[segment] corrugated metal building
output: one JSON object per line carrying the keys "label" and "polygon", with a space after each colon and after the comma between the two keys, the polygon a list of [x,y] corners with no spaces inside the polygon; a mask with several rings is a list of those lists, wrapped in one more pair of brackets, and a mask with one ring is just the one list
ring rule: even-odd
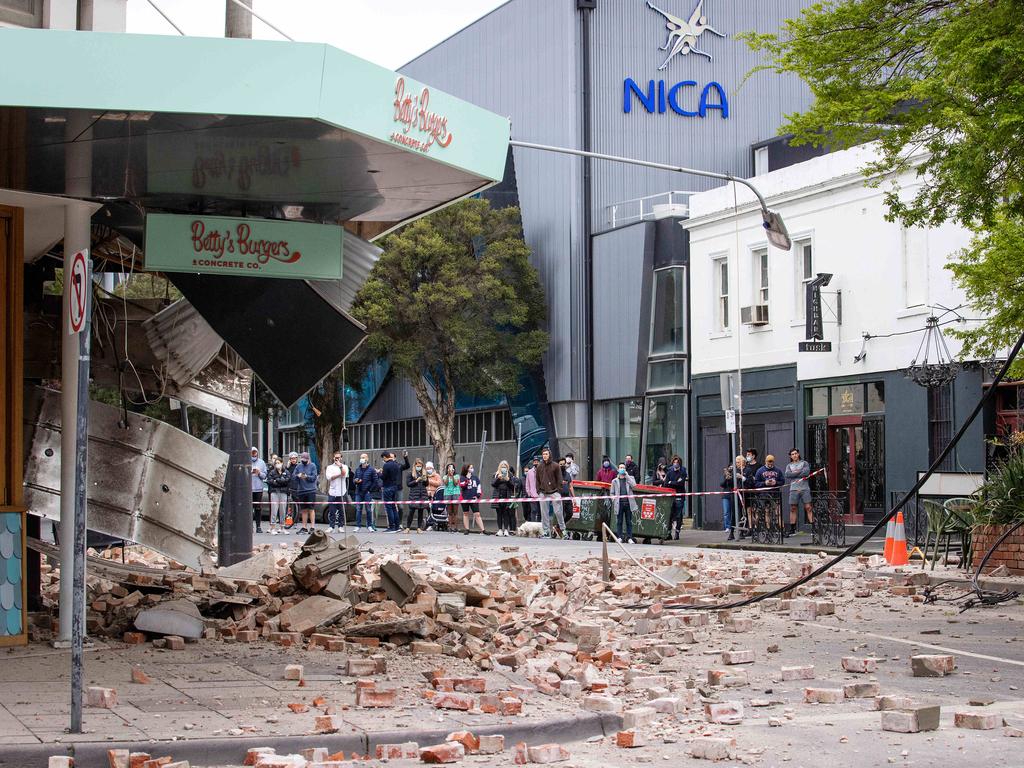
{"label": "corrugated metal building", "polygon": [[[743,32],[776,30],[811,0],[725,1],[721,0],[511,0],[401,68],[406,73],[511,118],[514,139],[584,149],[749,176],[771,163],[769,148],[754,150],[777,135],[784,114],[806,108],[811,96],[797,79],[755,70],[761,62],[740,37]],[[689,455],[689,296],[687,235],[676,224],[685,214],[686,192],[705,190],[718,181],[517,148],[512,163],[526,233],[548,297],[551,344],[542,373],[557,450],[574,450],[586,474],[590,458],[598,466],[603,453],[618,458],[632,452],[649,472],[658,456]],[[406,386],[392,379],[371,409],[374,421],[409,418],[418,412]]]}

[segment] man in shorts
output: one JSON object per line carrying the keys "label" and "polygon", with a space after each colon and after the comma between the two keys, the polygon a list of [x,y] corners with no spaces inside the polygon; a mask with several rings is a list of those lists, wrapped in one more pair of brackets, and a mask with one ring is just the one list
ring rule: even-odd
{"label": "man in shorts", "polygon": [[810,486],[808,478],[811,472],[809,463],[802,459],[798,449],[793,448],[788,456],[790,460],[785,469],[784,476],[785,480],[789,485],[790,527],[789,535],[794,535],[797,530],[797,515],[798,505],[803,504],[806,519],[809,524],[813,523],[813,517]]}
{"label": "man in shorts", "polygon": [[302,452],[299,462],[295,465],[292,475],[294,487],[293,496],[300,513],[302,527],[297,532],[301,534],[312,533],[315,529],[315,510],[318,470],[316,464],[311,461],[309,452]]}

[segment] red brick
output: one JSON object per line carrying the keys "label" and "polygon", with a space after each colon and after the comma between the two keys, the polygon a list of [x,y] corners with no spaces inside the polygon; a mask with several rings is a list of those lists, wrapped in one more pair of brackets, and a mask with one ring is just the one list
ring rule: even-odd
{"label": "red brick", "polygon": [[389,690],[379,690],[368,688],[357,688],[356,695],[356,705],[365,708],[385,708],[395,706],[397,695],[397,690],[393,689]]}
{"label": "red brick", "polygon": [[500,700],[498,713],[505,716],[521,715],[523,704],[520,699],[513,697],[505,697]]}
{"label": "red brick", "polygon": [[139,684],[150,684],[152,681],[150,677],[141,669],[137,668],[132,668],[132,682]]}
{"label": "red brick", "polygon": [[276,750],[274,748],[266,747],[248,748],[246,756],[243,762],[243,766],[255,766],[261,755],[270,754],[275,754]]}
{"label": "red brick", "polygon": [[125,632],[123,636],[123,640],[126,644],[133,645],[145,644],[147,638],[145,634],[140,632]]}
{"label": "red brick", "polygon": [[480,741],[475,735],[467,731],[461,731],[449,734],[445,739],[446,742],[457,742],[462,744],[467,754],[474,754],[479,751]]}
{"label": "red brick", "polygon": [[540,764],[548,764],[570,760],[571,754],[559,744],[545,744],[527,748],[527,754],[530,762]]}
{"label": "red brick", "polygon": [[514,765],[526,765],[529,761],[527,744],[523,742],[520,742],[515,745],[513,759]]}
{"label": "red brick", "polygon": [[308,710],[308,706],[303,703],[290,703],[286,706],[294,713],[299,714],[306,713]]}
{"label": "red brick", "polygon": [[407,742],[400,744],[391,744],[377,745],[376,750],[376,756],[378,760],[415,759],[419,756],[420,750],[418,746],[415,742]]}
{"label": "red brick", "polygon": [[141,768],[142,765],[150,759],[150,754],[141,752],[135,753],[134,752],[129,754],[129,768]]}
{"label": "red brick", "polygon": [[125,749],[112,749],[107,751],[109,768],[129,768],[129,750]]}
{"label": "red brick", "polygon": [[420,758],[422,762],[430,764],[442,764],[458,762],[464,757],[465,753],[464,747],[459,743],[454,742],[425,747],[420,750]]}
{"label": "red brick", "polygon": [[474,697],[469,695],[457,693],[445,692],[440,692],[434,698],[433,703],[436,708],[460,710],[465,711],[473,708],[475,703]]}
{"label": "red brick", "polygon": [[166,649],[174,651],[183,651],[185,648],[185,641],[183,637],[170,635],[166,637]]}
{"label": "red brick", "polygon": [[85,706],[92,707],[111,709],[117,706],[117,693],[115,689],[104,688],[100,687],[88,687],[85,692]]}
{"label": "red brick", "polygon": [[339,730],[340,724],[339,720],[333,716],[319,715],[315,717],[314,729],[316,734],[328,734],[335,733]]}
{"label": "red brick", "polygon": [[616,735],[616,746],[622,748],[633,748],[642,747],[647,745],[647,739],[641,734],[636,731],[632,730],[619,731]]}
{"label": "red brick", "polygon": [[254,630],[242,630],[236,632],[235,635],[236,641],[242,643],[251,643],[256,641],[259,636],[258,632]]}

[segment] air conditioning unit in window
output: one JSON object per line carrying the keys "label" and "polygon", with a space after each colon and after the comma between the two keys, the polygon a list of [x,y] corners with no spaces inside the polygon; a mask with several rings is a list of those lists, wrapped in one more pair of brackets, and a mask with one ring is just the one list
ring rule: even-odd
{"label": "air conditioning unit in window", "polygon": [[767,304],[760,304],[741,308],[741,321],[742,325],[759,326],[767,325],[769,322],[769,313]]}

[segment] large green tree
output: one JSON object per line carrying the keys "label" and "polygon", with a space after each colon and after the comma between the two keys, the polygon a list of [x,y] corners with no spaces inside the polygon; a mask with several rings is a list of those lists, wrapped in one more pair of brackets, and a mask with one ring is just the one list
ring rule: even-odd
{"label": "large green tree", "polygon": [[425,417],[428,432],[441,462],[451,461],[455,454],[455,408],[458,395],[491,396],[516,393],[523,369],[538,364],[548,345],[548,334],[542,330],[546,314],[544,296],[537,271],[529,262],[530,250],[523,240],[520,216],[517,208],[493,209],[487,201],[474,199],[461,202],[409,224],[382,241],[383,253],[354,302],[353,315],[368,327],[367,348],[372,354],[389,357],[394,373],[410,382]]}
{"label": "large green tree", "polygon": [[[881,155],[864,171],[878,179],[913,166],[911,155],[927,154],[917,169],[922,185],[911,199],[894,189],[886,190],[890,215],[908,226],[933,226],[951,219],[975,231],[973,244],[950,268],[976,307],[995,312],[982,326],[956,332],[965,342],[965,352],[985,357],[1004,349],[1024,328],[1024,256],[1019,247],[1024,237],[1024,4],[1020,0],[824,0],[786,23],[778,34],[748,34],[750,45],[766,54],[768,69],[795,74],[810,86],[815,99],[811,109],[789,116],[783,131],[794,133],[796,142],[844,147],[876,140]],[[1015,370],[1024,375],[1024,361]]]}

